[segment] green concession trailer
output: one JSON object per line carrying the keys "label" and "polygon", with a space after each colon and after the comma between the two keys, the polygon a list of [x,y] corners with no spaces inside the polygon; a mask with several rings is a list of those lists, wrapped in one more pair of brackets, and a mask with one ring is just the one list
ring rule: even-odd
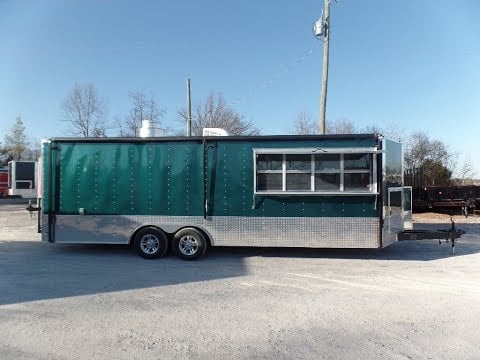
{"label": "green concession trailer", "polygon": [[411,228],[411,189],[403,186],[403,157],[401,145],[375,134],[349,135],[224,137],[124,138],[54,138],[43,141],[41,211],[42,240],[59,243],[74,243],[133,244],[138,254],[146,258],[161,257],[170,247],[182,259],[194,259],[202,256],[209,246],[297,247],[320,248],[382,248],[396,241],[398,232]]}

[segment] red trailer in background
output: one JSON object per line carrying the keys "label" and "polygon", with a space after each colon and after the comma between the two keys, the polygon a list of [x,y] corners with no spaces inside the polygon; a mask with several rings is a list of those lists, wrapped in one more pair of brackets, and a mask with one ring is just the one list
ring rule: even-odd
{"label": "red trailer in background", "polygon": [[6,169],[0,169],[0,197],[3,197],[8,195],[8,170]]}

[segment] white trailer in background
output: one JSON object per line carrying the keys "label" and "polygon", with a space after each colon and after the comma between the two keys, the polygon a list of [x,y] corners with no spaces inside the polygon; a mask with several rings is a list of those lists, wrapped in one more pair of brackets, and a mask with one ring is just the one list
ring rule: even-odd
{"label": "white trailer in background", "polygon": [[10,161],[8,164],[8,195],[13,196],[19,196],[25,198],[37,198],[38,174],[38,163],[35,161]]}

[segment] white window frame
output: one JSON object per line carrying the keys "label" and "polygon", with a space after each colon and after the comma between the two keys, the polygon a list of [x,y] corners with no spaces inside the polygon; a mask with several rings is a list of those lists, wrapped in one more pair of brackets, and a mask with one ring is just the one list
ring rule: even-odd
{"label": "white window frame", "polygon": [[[253,149],[254,187],[254,194],[257,195],[345,195],[378,195],[377,174],[377,154],[383,152],[374,147],[369,148],[305,148],[287,149],[279,148]],[[368,190],[364,191],[350,191],[344,189],[344,178],[345,174],[354,173],[367,173],[367,170],[362,169],[344,170],[344,154],[371,154],[371,165],[368,171],[370,180]],[[310,190],[294,191],[287,191],[286,186],[286,181],[287,173],[305,173],[307,171],[287,170],[286,156],[291,154],[302,155],[310,155],[311,166],[310,171],[311,177]],[[280,170],[267,170],[257,171],[257,156],[262,154],[271,155],[282,155],[282,190],[257,190],[257,174],[262,173],[280,173]],[[340,186],[339,191],[335,191],[315,190],[315,174],[340,174]],[[340,154],[340,167],[338,171],[328,170],[324,171],[315,169],[315,154]]]}
{"label": "white window frame", "polygon": [[[254,185],[255,191],[257,188],[257,174],[281,174],[282,182],[282,188],[281,193],[286,192],[285,183],[286,179],[285,168],[285,154],[277,154],[279,153],[272,154],[268,153],[265,155],[282,155],[282,166],[281,170],[258,170],[257,172],[256,163],[256,154],[254,157],[254,166],[255,170]],[[279,192],[279,190],[270,190],[275,192]]]}

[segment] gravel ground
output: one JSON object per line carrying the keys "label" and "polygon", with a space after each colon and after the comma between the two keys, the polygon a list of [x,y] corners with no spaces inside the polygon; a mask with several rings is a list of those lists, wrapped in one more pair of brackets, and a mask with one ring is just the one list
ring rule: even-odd
{"label": "gravel ground", "polygon": [[[197,262],[184,262],[172,256],[153,261],[142,260],[127,246],[60,245],[40,242],[36,229],[36,220],[23,210],[24,205],[0,205],[0,359],[244,359],[248,358],[305,359],[480,359],[480,353],[480,220],[473,218],[457,221],[458,227],[468,231],[458,242],[456,255],[451,255],[449,246],[434,240],[401,242],[384,249],[360,250],[221,248],[211,249],[206,257]],[[448,227],[449,218],[423,214],[415,217],[415,227]]]}
{"label": "gravel ground", "polygon": [[452,219],[456,224],[480,224],[480,215],[470,215],[466,217],[461,215],[452,215],[454,216],[438,213],[434,213],[428,212],[426,213],[422,213],[414,214],[414,223],[420,224],[423,223],[450,223]]}

